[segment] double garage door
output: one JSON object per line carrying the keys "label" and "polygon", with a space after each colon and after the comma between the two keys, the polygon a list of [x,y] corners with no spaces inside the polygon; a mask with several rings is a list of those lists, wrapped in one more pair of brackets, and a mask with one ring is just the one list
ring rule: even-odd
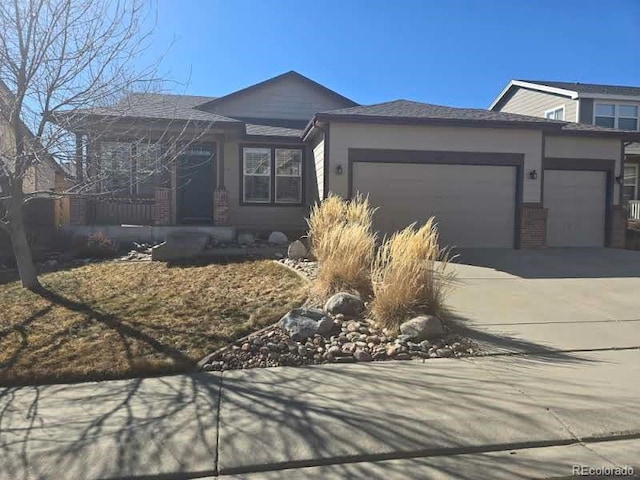
{"label": "double garage door", "polygon": [[[437,219],[442,244],[458,247],[514,247],[516,228],[517,166],[355,162],[353,166],[352,191],[368,194],[373,206],[380,207],[375,217],[375,228],[386,234],[399,230],[414,222],[422,223],[432,216]],[[544,176],[544,206],[548,209],[547,246],[604,246],[606,190],[606,172],[595,171],[546,170]]]}
{"label": "double garage door", "polygon": [[459,247],[513,247],[515,226],[516,166],[499,166],[399,163],[378,163],[356,162],[353,166],[353,181],[352,190],[368,194],[373,205],[379,207],[375,217],[375,225],[378,230],[388,234],[403,228],[414,222],[424,223],[430,216],[435,216],[438,223],[442,244]]}

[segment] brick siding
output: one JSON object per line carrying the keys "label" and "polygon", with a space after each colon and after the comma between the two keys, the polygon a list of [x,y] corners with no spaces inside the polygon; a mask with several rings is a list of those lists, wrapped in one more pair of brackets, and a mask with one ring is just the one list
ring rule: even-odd
{"label": "brick siding", "polygon": [[153,221],[154,225],[170,225],[172,217],[172,201],[171,190],[167,188],[156,188],[154,194],[155,200],[153,208]]}
{"label": "brick siding", "polygon": [[69,196],[69,221],[70,225],[88,225],[87,204],[87,199],[83,197],[77,196]]}
{"label": "brick siding", "polygon": [[625,248],[625,240],[627,225],[627,212],[622,206],[614,206],[611,211],[608,236],[609,242],[608,246],[612,248]]}
{"label": "brick siding", "polygon": [[520,248],[525,249],[531,249],[540,248],[546,246],[547,210],[538,204],[522,204],[521,209],[520,242]]}
{"label": "brick siding", "polygon": [[213,215],[214,219],[213,221],[214,225],[228,225],[229,221],[229,194],[227,190],[223,187],[215,190],[213,198]]}

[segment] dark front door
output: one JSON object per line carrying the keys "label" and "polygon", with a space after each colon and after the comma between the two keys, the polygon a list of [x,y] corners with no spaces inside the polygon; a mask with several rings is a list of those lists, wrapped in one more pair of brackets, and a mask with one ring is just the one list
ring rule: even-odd
{"label": "dark front door", "polygon": [[177,171],[178,181],[177,210],[178,222],[182,224],[212,224],[214,172],[213,163],[213,155],[205,150],[201,150],[196,153],[189,153],[180,157]]}

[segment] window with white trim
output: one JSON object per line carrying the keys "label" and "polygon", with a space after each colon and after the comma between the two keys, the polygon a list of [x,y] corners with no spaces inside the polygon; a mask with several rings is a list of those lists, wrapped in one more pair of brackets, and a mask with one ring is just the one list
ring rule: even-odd
{"label": "window with white trim", "polygon": [[243,201],[247,203],[271,203],[271,166],[272,160],[270,148],[243,148]]}
{"label": "window with white trim", "polygon": [[564,120],[564,106],[561,106],[554,109],[549,110],[545,111],[544,116],[544,117],[548,119],[559,120]]}
{"label": "window with white trim", "polygon": [[275,156],[276,165],[275,174],[275,199],[276,203],[301,203],[302,197],[302,151],[297,149],[275,149]]}
{"label": "window with white trim", "polygon": [[302,150],[294,148],[258,147],[243,147],[242,151],[243,193],[243,203],[270,204],[302,204]]}
{"label": "window with white trim", "polygon": [[626,130],[637,131],[639,124],[639,113],[640,109],[638,105],[607,103],[596,103],[594,107],[594,124],[602,127],[615,128]]}
{"label": "window with white trim", "polygon": [[624,166],[623,194],[625,201],[634,200],[638,199],[638,165],[632,164]]}

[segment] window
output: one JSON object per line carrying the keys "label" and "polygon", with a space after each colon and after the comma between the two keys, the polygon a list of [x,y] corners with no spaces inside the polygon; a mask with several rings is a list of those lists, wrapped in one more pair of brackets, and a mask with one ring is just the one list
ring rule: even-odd
{"label": "window", "polygon": [[563,106],[550,110],[546,111],[544,115],[546,119],[560,120],[564,120],[564,106]]}
{"label": "window", "polygon": [[103,191],[117,193],[130,193],[131,187],[131,144],[123,142],[103,142],[101,145],[101,174],[103,178],[102,187]]}
{"label": "window", "polygon": [[302,191],[302,177],[301,173],[302,167],[302,151],[290,149],[276,149],[276,174],[275,181],[276,203],[300,203]]}
{"label": "window", "polygon": [[243,148],[243,170],[244,174],[243,195],[243,201],[250,203],[271,203],[271,164],[272,162],[271,149],[267,148]]}
{"label": "window", "polygon": [[606,103],[596,103],[594,111],[594,124],[599,126],[627,130],[637,131],[639,123],[639,106],[633,105]]}
{"label": "window", "polygon": [[135,145],[135,164],[136,168],[133,188],[140,196],[148,196],[153,195],[155,187],[157,174],[162,153],[160,145],[151,143],[144,143],[140,142]]}
{"label": "window", "polygon": [[633,200],[637,199],[638,173],[638,165],[625,165],[624,169],[623,192],[624,197],[625,201]]}
{"label": "window", "polygon": [[289,148],[251,147],[244,147],[242,151],[243,165],[243,202],[247,203],[268,204],[300,204],[302,200],[302,150]]}
{"label": "window", "polygon": [[126,142],[101,142],[101,163],[102,191],[127,195],[136,194],[143,196],[149,196],[153,194],[158,170],[158,165],[162,152],[161,146],[157,144],[140,142],[134,144]]}

